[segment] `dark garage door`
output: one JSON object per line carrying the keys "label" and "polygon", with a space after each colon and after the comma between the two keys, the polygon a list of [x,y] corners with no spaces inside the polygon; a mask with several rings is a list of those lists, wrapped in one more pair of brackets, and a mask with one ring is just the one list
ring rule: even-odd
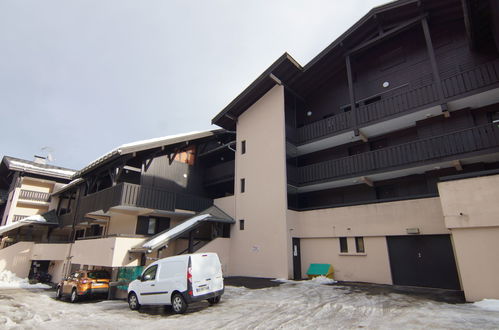
{"label": "dark garage door", "polygon": [[393,284],[401,285],[440,288],[460,290],[460,285],[453,251],[451,241],[449,235],[420,235],[416,236],[393,236],[387,237],[388,248]]}

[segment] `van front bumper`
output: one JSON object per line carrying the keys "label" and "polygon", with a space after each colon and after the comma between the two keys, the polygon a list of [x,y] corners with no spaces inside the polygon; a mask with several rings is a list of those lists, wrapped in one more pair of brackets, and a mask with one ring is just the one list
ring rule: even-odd
{"label": "van front bumper", "polygon": [[196,296],[192,296],[187,293],[189,292],[184,292],[183,295],[185,299],[188,303],[201,301],[204,300],[217,297],[223,295],[224,291],[224,289],[222,289],[220,290],[201,295]]}

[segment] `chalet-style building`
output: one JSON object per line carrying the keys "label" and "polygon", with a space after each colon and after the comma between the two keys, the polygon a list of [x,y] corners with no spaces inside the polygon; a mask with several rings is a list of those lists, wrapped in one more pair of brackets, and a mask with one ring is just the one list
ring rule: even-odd
{"label": "chalet-style building", "polygon": [[[221,258],[225,275],[303,279],[311,263],[331,263],[336,280],[463,290],[468,301],[499,297],[499,262],[494,254],[499,248],[499,20],[499,2],[484,0],[398,0],[373,9],[304,67],[285,53],[211,121],[223,129],[161,138],[123,145],[70,176],[71,182],[51,192],[51,207],[37,217],[21,220],[35,228],[33,221],[42,220],[52,228],[43,235],[27,237],[8,224],[0,232],[10,245],[0,251],[0,258],[13,261],[24,250],[24,273],[28,273],[31,261],[50,263],[54,280],[76,268],[104,268],[113,271],[116,280],[122,278],[123,272],[162,257],[196,251],[217,252]],[[0,209],[5,196],[0,185]]]}
{"label": "chalet-style building", "polygon": [[373,9],[303,68],[286,53],[275,62],[213,119],[213,123],[237,133],[237,149],[235,164],[235,221],[245,226],[231,233],[230,269],[233,274],[302,279],[310,263],[330,263],[335,268],[335,279],[464,290],[467,299],[499,298],[499,262],[495,255],[499,245],[499,193],[499,128],[499,5],[498,1],[452,0],[398,0]]}

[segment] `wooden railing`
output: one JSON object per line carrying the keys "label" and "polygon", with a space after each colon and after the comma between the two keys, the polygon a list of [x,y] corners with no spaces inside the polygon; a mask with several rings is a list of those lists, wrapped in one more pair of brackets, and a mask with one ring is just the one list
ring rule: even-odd
{"label": "wooden railing", "polygon": [[206,169],[204,177],[204,183],[207,185],[213,184],[226,181],[234,180],[235,162],[233,161],[228,161],[223,163],[222,163]]}
{"label": "wooden railing", "polygon": [[293,177],[293,173],[287,170],[292,179],[299,181],[299,184],[304,185],[325,181],[338,178],[365,174],[374,171],[421,162],[474,152],[499,146],[499,129],[496,124],[487,124],[443,135],[428,138],[351,156],[318,163],[298,168],[298,174]]}
{"label": "wooden railing", "polygon": [[176,209],[180,209],[198,212],[207,208],[213,204],[212,200],[207,198],[186,194],[176,193],[158,188],[127,183],[121,183],[114,186],[81,198],[78,208],[78,218],[82,218],[87,213],[100,210],[107,211],[114,206],[128,206],[169,211],[173,211]]}
{"label": "wooden railing", "polygon": [[19,195],[19,199],[34,201],[43,202],[48,202],[50,198],[50,194],[42,192],[27,190],[22,189]]}
{"label": "wooden railing", "polygon": [[[438,93],[436,84],[432,83],[427,85],[407,90],[406,86],[393,93],[388,93],[380,95],[380,100],[372,103],[366,104],[366,100],[358,101],[357,116],[357,125],[364,125],[391,116],[439,104]],[[492,61],[458,73],[449,77],[442,79],[442,83],[445,100],[499,83],[499,61]],[[306,143],[329,136],[342,131],[353,128],[353,111],[347,111],[306,125],[296,129],[296,133],[292,132],[290,128],[287,128],[288,140],[298,144]]]}

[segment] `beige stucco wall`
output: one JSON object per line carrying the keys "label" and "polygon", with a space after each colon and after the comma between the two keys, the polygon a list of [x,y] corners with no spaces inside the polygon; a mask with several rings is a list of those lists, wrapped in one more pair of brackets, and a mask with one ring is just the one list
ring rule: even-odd
{"label": "beige stucco wall", "polygon": [[44,182],[27,178],[23,178],[21,185],[21,189],[26,190],[35,191],[39,192],[50,193],[53,191],[54,183],[52,182]]}
{"label": "beige stucco wall", "polygon": [[[237,121],[237,148],[235,164],[235,219],[237,223],[232,228],[231,237],[229,274],[236,275],[287,278],[291,271],[289,267],[290,250],[289,232],[286,221],[287,199],[286,184],[284,106],[284,90],[282,86],[275,86],[242,114]],[[240,192],[240,178],[246,178],[246,188],[244,193]],[[240,146],[242,140],[246,140],[246,154],[241,155]],[[239,230],[239,219],[245,219],[245,230]]]}
{"label": "beige stucco wall", "polygon": [[46,243],[48,244],[35,244],[33,247],[31,257],[32,260],[65,260],[68,256],[69,249],[70,243],[64,244]]}
{"label": "beige stucco wall", "polygon": [[135,254],[133,255],[129,255],[128,250],[133,247],[137,246],[145,240],[144,238],[107,237],[109,238],[78,240],[74,243],[71,252],[72,257],[71,264],[89,265],[109,267],[132,266],[138,265],[138,261]]}
{"label": "beige stucco wall", "polygon": [[222,270],[225,276],[230,275],[228,269],[230,261],[230,238],[220,238],[215,239],[204,246],[195,253],[214,252],[218,254],[220,261],[222,265]]}
{"label": "beige stucco wall", "polygon": [[34,243],[32,242],[20,242],[6,248],[0,250],[0,271],[8,270],[14,273],[21,278],[26,278],[28,277],[31,264],[31,260],[30,260]]}
{"label": "beige stucco wall", "polygon": [[450,234],[444,225],[442,210],[439,198],[418,199],[353,206],[298,212],[296,218],[293,230],[293,237],[337,237],[405,235],[407,228],[419,228],[421,234],[425,235],[434,234]]}
{"label": "beige stucco wall", "polygon": [[[427,235],[434,234],[448,234],[449,230],[445,227],[439,197],[353,206],[307,211],[302,212],[288,211],[288,219],[291,229],[292,237],[300,238],[301,252],[302,276],[305,276],[307,269],[311,263],[331,263],[335,270],[335,278],[339,280],[369,282],[387,284],[392,284],[386,236],[397,235],[407,235],[407,228],[419,228],[421,234]],[[365,253],[361,254],[355,253],[355,244],[354,237],[364,237]],[[339,237],[347,237],[349,254],[340,254]]]}
{"label": "beige stucco wall", "polygon": [[497,254],[499,250],[499,227],[481,227],[479,228],[473,228],[453,229],[452,232],[455,252],[458,263],[462,287],[467,301],[478,301],[484,299],[499,299],[499,260]]}
{"label": "beige stucco wall", "polygon": [[467,301],[475,301],[488,298],[499,299],[499,260],[496,255],[499,250],[499,175],[493,175],[438,183],[439,192],[446,225],[451,228],[455,252],[462,285]]}
{"label": "beige stucco wall", "polygon": [[136,233],[137,219],[137,214],[133,214],[122,212],[113,212],[110,217],[109,226],[107,233],[109,235],[114,235],[118,234],[127,235],[133,235]]}
{"label": "beige stucco wall", "polygon": [[496,175],[452,181],[438,183],[438,187],[441,198],[442,207],[447,228],[459,228],[493,226],[499,226],[499,175]]}
{"label": "beige stucco wall", "polygon": [[219,198],[214,200],[214,205],[218,207],[231,217],[235,217],[235,197],[233,196],[226,196],[228,197]]}
{"label": "beige stucco wall", "polygon": [[30,204],[26,204],[19,202],[18,202],[16,206],[12,210],[12,215],[20,215],[29,216],[44,213],[48,211],[48,206],[39,205],[41,206],[39,206]]}
{"label": "beige stucco wall", "polygon": [[311,263],[324,263],[331,264],[334,269],[334,276],[335,280],[369,282],[384,284],[392,284],[391,274],[387,248],[386,237],[364,237],[365,253],[355,253],[355,243],[353,238],[348,238],[349,251],[353,253],[344,254],[340,253],[339,242],[339,238],[306,238],[300,240],[301,254],[302,276],[306,278],[306,272]]}

